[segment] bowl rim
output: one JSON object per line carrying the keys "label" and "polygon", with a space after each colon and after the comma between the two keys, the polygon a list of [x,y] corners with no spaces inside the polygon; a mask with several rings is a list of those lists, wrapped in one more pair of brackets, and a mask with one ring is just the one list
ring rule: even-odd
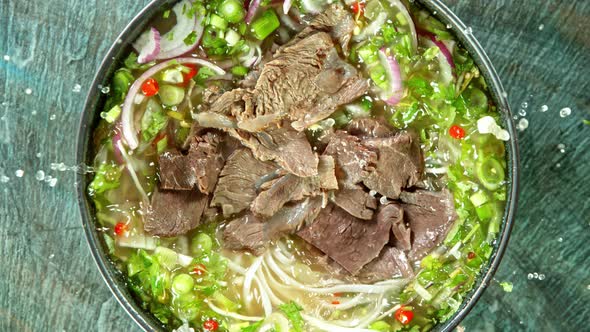
{"label": "bowl rim", "polygon": [[[473,288],[464,298],[460,307],[448,320],[434,327],[434,331],[453,331],[473,308],[491,281],[499,266],[508,244],[517,209],[519,185],[519,159],[518,138],[506,94],[499,77],[483,48],[470,30],[441,0],[415,0],[449,28],[469,52],[488,84],[490,93],[502,117],[503,123],[510,134],[510,140],[506,143],[507,151],[507,169],[509,176],[506,204],[502,224],[491,256],[479,275]],[[88,175],[78,173],[76,177],[77,198],[86,239],[94,261],[100,272],[102,278],[119,303],[138,326],[145,331],[163,331],[162,325],[151,316],[147,311],[142,309],[128,290],[127,283],[123,280],[122,275],[115,267],[105,250],[96,227],[91,205],[86,193],[88,182]],[[150,19],[166,5],[175,3],[179,0],[152,0],[129,22],[108,50],[97,71],[85,100],[83,112],[80,121],[76,149],[77,164],[86,163],[89,159],[89,143],[98,112],[100,92],[96,87],[107,82],[123,51],[141,32]]]}

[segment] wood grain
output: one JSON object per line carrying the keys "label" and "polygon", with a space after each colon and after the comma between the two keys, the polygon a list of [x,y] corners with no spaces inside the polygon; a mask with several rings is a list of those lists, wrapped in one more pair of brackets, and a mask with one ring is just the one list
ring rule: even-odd
{"label": "wood grain", "polygon": [[[0,0],[0,175],[10,179],[0,184],[0,331],[138,331],[136,327],[109,293],[91,259],[83,234],[75,200],[73,171],[52,170],[51,163],[63,163],[73,167],[75,137],[85,95],[98,64],[122,28],[149,1],[81,0]],[[522,156],[522,188],[519,213],[509,249],[495,280],[514,282],[514,292],[505,294],[495,281],[463,324],[469,331],[538,331],[585,330],[590,316],[590,181],[590,127],[581,123],[582,118],[590,119],[590,37],[590,1],[447,0],[448,5],[471,27],[491,58],[503,81],[515,112],[526,102],[526,118],[531,125],[519,136]],[[58,179],[55,187],[34,177],[39,170]],[[565,118],[560,117],[559,110],[569,106],[573,113]],[[526,278],[529,273],[544,274],[544,280]],[[16,170],[24,170],[24,177],[16,177]],[[548,105],[548,112],[539,112],[542,105]],[[558,144],[565,144],[565,153],[559,151]],[[81,92],[73,92],[77,84],[81,85]]]}

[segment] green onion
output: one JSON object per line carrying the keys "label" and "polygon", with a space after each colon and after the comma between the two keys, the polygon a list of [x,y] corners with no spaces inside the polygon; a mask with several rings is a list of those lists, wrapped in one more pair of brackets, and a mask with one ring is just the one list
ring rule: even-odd
{"label": "green onion", "polygon": [[388,88],[387,73],[385,69],[382,65],[377,65],[369,69],[369,75],[375,84],[380,88],[384,90],[387,90]]}
{"label": "green onion", "polygon": [[165,12],[164,10],[163,17],[165,19],[169,18],[171,11],[172,10],[166,10]]}
{"label": "green onion", "polygon": [[102,112],[100,115],[103,119],[109,123],[113,123],[117,120],[120,115],[122,111],[121,107],[118,104],[111,109],[107,112]]}
{"label": "green onion", "polygon": [[172,270],[177,266],[178,260],[178,255],[174,250],[164,247],[157,247],[154,252],[155,255],[162,266],[171,271]]}
{"label": "green onion", "polygon": [[470,200],[475,207],[477,207],[481,206],[489,201],[489,199],[487,195],[482,191],[479,191],[470,196]]}
{"label": "green onion", "polygon": [[476,212],[478,216],[478,217],[481,221],[485,221],[492,218],[495,214],[495,205],[490,202],[477,207],[476,208]]}
{"label": "green onion", "polygon": [[364,63],[368,65],[371,65],[379,62],[379,58],[377,53],[377,49],[372,45],[370,44],[366,44],[358,49],[357,53]]}
{"label": "green onion", "polygon": [[168,139],[166,135],[164,138],[158,141],[156,145],[156,149],[158,154],[159,155],[163,153],[167,147],[168,143]]}
{"label": "green onion", "polygon": [[112,85],[115,94],[123,99],[127,93],[130,86],[133,82],[134,78],[130,71],[126,69],[121,69],[117,71],[113,77]]}
{"label": "green onion", "polygon": [[234,67],[231,70],[232,74],[236,76],[246,76],[248,73],[248,68],[244,66],[239,65]]}
{"label": "green onion", "polygon": [[211,251],[213,246],[213,242],[211,238],[211,237],[204,233],[200,233],[192,239],[192,251],[195,256],[200,256],[205,254],[209,254]]}
{"label": "green onion", "polygon": [[228,22],[233,23],[238,23],[242,21],[245,17],[246,13],[241,2],[237,0],[225,0],[220,4],[218,11]]}
{"label": "green onion", "polygon": [[179,104],[184,100],[185,94],[184,89],[176,86],[168,85],[161,85],[159,92],[160,99],[164,105],[169,106],[175,106]]}
{"label": "green onion", "polygon": [[484,187],[491,191],[498,189],[501,185],[505,178],[505,173],[501,163],[497,160],[493,158],[487,158],[482,161],[477,162],[476,167],[476,173],[478,178]]}
{"label": "green onion", "polygon": [[172,282],[172,289],[176,294],[181,295],[187,294],[193,290],[194,284],[194,280],[190,275],[186,274],[180,274],[175,277],[174,278]]}
{"label": "green onion", "polygon": [[280,26],[279,20],[274,10],[270,9],[261,14],[260,18],[251,23],[252,31],[253,35],[259,40],[263,40],[267,37]]}
{"label": "green onion", "polygon": [[387,332],[391,330],[391,326],[387,323],[384,321],[375,321],[377,322],[373,322],[368,328],[375,331],[383,332]]}
{"label": "green onion", "polygon": [[209,26],[210,25],[215,28],[220,30],[223,31],[226,29],[227,29],[228,23],[225,19],[215,14],[211,14],[209,22]]}
{"label": "green onion", "polygon": [[197,37],[198,37],[196,32],[194,31],[193,31],[187,35],[183,40],[185,44],[191,46],[189,45],[194,45],[197,41]]}
{"label": "green onion", "polygon": [[225,40],[229,46],[233,46],[237,44],[240,41],[241,37],[237,32],[231,29],[228,29],[225,35]]}

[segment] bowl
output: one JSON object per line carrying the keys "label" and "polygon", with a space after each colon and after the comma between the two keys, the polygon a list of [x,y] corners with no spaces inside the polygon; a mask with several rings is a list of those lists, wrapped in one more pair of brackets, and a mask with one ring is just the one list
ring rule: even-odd
{"label": "bowl", "polygon": [[[490,93],[501,114],[503,127],[507,129],[511,138],[506,144],[508,180],[507,200],[503,220],[489,263],[484,266],[474,287],[467,296],[456,313],[447,321],[434,327],[433,331],[452,331],[466,316],[475,305],[492,279],[500,263],[508,243],[517,207],[518,191],[519,158],[517,136],[510,109],[502,84],[491,62],[481,46],[468,27],[448,8],[439,0],[415,0],[429,11],[452,31],[456,37],[470,53],[488,84]],[[91,164],[92,154],[90,143],[93,130],[98,123],[101,105],[105,102],[105,95],[100,92],[99,86],[109,84],[109,79],[116,69],[118,63],[122,62],[131,49],[131,44],[147,26],[148,22],[156,15],[161,14],[164,6],[174,4],[178,0],[154,0],[149,4],[129,23],[110,48],[99,68],[86,99],[84,110],[79,127],[77,146],[77,163]],[[163,327],[153,315],[140,307],[127,287],[125,276],[117,270],[107,253],[106,246],[95,225],[94,208],[86,193],[86,189],[91,180],[90,174],[78,174],[77,179],[77,195],[86,237],[91,253],[104,280],[117,300],[133,320],[145,331],[164,331]]]}

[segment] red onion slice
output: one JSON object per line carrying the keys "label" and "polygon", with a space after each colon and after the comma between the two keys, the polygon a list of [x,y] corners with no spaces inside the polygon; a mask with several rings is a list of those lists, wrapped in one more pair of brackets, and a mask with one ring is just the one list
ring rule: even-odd
{"label": "red onion slice", "polygon": [[255,15],[257,10],[260,5],[260,0],[252,0],[249,5],[246,17],[245,18],[245,22],[249,25]]}
{"label": "red onion slice", "polygon": [[384,101],[389,105],[394,106],[398,104],[403,97],[403,86],[400,67],[399,63],[395,59],[394,57],[387,55],[384,49],[379,50],[379,57],[383,66],[385,67],[390,88],[384,95]]}
{"label": "red onion slice", "polygon": [[431,32],[419,29],[418,34],[422,37],[428,38],[432,43],[440,49],[440,51],[445,58],[449,66],[454,69],[455,67],[454,61],[452,55],[452,49],[455,43],[454,41],[442,41],[438,40],[436,36]]}
{"label": "red onion slice", "polygon": [[136,41],[133,45],[134,49],[139,53],[138,58],[138,63],[143,64],[150,62],[156,59],[161,49],[161,39],[159,31],[153,27],[147,31],[142,34]]}
{"label": "red onion slice", "polygon": [[[160,44],[161,48],[160,54],[156,58],[160,60],[168,59],[183,55],[195,49],[201,39],[204,29],[203,22],[203,18],[198,15],[195,15],[191,18],[187,17],[186,10],[192,6],[192,2],[188,0],[184,0],[176,4],[172,9],[176,16],[177,23],[170,31],[162,36]],[[196,34],[195,43],[188,45],[183,40],[194,31]]]}
{"label": "red onion slice", "polygon": [[196,58],[179,58],[167,61],[166,61],[152,67],[143,74],[132,84],[126,97],[124,103],[121,116],[122,128],[122,136],[128,147],[132,150],[136,149],[139,144],[137,134],[137,130],[135,129],[134,116],[135,99],[145,81],[156,74],[160,71],[170,66],[182,64],[193,64],[207,67],[211,69],[218,75],[224,75],[226,72],[221,68],[212,63],[202,59]]}

